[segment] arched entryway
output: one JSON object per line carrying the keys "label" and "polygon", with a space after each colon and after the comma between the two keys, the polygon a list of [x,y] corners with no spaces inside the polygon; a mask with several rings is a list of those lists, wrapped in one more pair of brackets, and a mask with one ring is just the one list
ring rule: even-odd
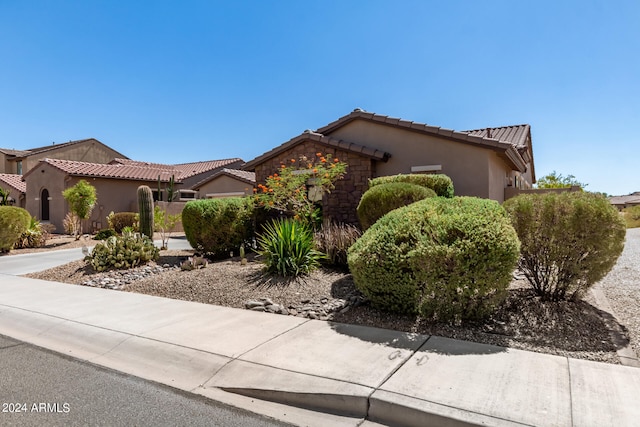
{"label": "arched entryway", "polygon": [[43,189],[41,192],[41,198],[40,196],[41,206],[41,216],[40,220],[43,221],[49,221],[50,219],[49,197],[49,193],[47,189]]}

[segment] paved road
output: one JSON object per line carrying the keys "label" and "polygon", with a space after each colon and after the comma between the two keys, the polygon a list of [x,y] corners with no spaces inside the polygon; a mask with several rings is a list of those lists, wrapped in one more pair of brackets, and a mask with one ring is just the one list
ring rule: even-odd
{"label": "paved road", "polygon": [[0,335],[0,426],[165,426],[283,426],[287,425],[251,413],[226,406],[213,401],[178,391],[171,388],[65,357]]}

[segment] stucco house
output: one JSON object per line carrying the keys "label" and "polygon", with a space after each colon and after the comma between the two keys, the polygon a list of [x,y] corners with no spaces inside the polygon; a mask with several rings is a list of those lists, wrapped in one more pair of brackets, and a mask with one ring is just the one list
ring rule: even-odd
{"label": "stucco house", "polygon": [[612,196],[608,198],[611,204],[621,211],[626,208],[636,206],[640,206],[640,190],[639,192],[635,192],[628,195],[620,196]]}
{"label": "stucco house", "polygon": [[[110,212],[137,211],[137,188],[141,185],[147,185],[154,190],[154,196],[157,200],[166,202],[166,189],[171,179],[174,178],[174,188],[177,196],[172,206],[175,213],[179,212],[186,201],[200,197],[192,187],[226,168],[232,170],[243,164],[243,160],[238,158],[170,165],[143,162],[120,158],[113,159],[109,164],[105,164],[45,158],[23,176],[26,187],[26,199],[25,208],[40,221],[52,223],[60,233],[63,229],[63,221],[68,211],[68,206],[62,195],[62,191],[76,184],[79,180],[84,179],[96,188],[98,200],[90,218],[84,226],[84,230],[93,231],[106,227],[106,217]],[[243,188],[249,185],[243,181]],[[212,187],[207,191],[216,192]]]}
{"label": "stucco house", "polygon": [[492,199],[501,202],[516,194],[518,190],[530,189],[535,181],[535,172],[530,128],[529,124],[462,131],[457,131],[368,112],[357,109],[352,112],[325,126],[313,131],[307,131],[246,163],[241,169],[255,172],[256,182],[261,183],[283,163],[303,155],[310,156],[317,152],[329,153],[348,164],[347,172],[343,180],[337,182],[336,187],[322,202],[325,216],[340,222],[357,223],[356,208],[362,195],[367,188],[369,179],[381,176],[414,173],[444,173],[453,179],[456,195],[473,196]]}
{"label": "stucco house", "polygon": [[26,184],[22,180],[22,176],[17,174],[10,174],[0,173],[0,188],[8,192],[14,206],[20,207],[24,208],[26,201],[25,195],[26,191]]}

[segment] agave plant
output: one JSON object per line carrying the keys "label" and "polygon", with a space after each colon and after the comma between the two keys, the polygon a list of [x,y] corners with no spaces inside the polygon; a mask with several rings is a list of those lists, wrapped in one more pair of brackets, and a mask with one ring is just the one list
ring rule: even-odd
{"label": "agave plant", "polygon": [[258,248],[266,271],[283,276],[296,276],[309,273],[319,267],[321,259],[326,258],[325,254],[315,249],[313,230],[304,223],[291,219],[283,220],[275,220],[265,226],[264,232],[257,238]]}

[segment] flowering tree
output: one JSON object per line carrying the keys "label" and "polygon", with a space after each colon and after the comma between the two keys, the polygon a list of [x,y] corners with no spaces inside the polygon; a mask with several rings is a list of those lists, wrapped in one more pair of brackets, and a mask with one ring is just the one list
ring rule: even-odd
{"label": "flowering tree", "polygon": [[346,171],[347,164],[332,156],[319,152],[310,158],[302,156],[297,160],[292,158],[287,164],[281,164],[279,171],[267,177],[265,184],[260,184],[254,190],[257,203],[269,209],[277,209],[292,215],[296,219],[311,222],[317,207],[315,203],[321,199],[323,193],[328,193],[335,188],[334,183],[338,180],[343,178]]}

